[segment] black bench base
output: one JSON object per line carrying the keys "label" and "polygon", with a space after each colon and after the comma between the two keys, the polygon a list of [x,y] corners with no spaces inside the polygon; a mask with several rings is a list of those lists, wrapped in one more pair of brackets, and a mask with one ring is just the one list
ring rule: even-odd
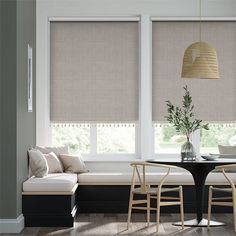
{"label": "black bench base", "polygon": [[[82,213],[127,213],[128,211],[129,196],[130,186],[126,185],[119,186],[99,185],[82,185],[84,186],[79,186],[78,191],[79,200],[78,204],[79,212]],[[195,190],[194,186],[187,185],[183,186],[184,198],[184,209],[185,213],[195,213]],[[212,206],[212,213],[228,213],[232,212],[232,207],[228,207]],[[173,206],[169,207],[161,207],[161,213],[179,213],[180,211],[179,206]],[[207,213],[208,201],[208,185],[205,189],[204,200],[204,213]],[[218,193],[218,196],[227,196],[223,193],[222,195]],[[152,202],[153,206],[155,206],[155,202]],[[175,187],[173,186],[164,186],[167,187]],[[167,194],[170,196],[171,192]],[[225,186],[218,186],[221,187],[227,187]],[[140,212],[139,210],[135,212]]]}
{"label": "black bench base", "polygon": [[76,198],[77,194],[77,190],[73,195],[23,195],[22,204],[22,209],[25,220],[25,226],[28,227],[73,227],[74,223],[74,219],[77,214],[77,202]]}
{"label": "black bench base", "polygon": [[[73,195],[23,195],[23,199],[22,206],[25,219],[25,227],[73,227],[74,219],[78,213],[128,213],[128,208],[130,185],[83,185],[83,186],[79,186]],[[184,209],[185,213],[195,213],[195,196],[194,192],[195,190],[193,186],[183,186],[184,194]],[[161,207],[161,213],[179,213],[179,206],[172,206],[170,207]],[[218,213],[228,213],[232,212],[232,207],[213,207],[211,212]],[[204,199],[204,212],[207,213],[208,195],[208,187],[206,187]],[[155,202],[151,203],[155,206]]]}

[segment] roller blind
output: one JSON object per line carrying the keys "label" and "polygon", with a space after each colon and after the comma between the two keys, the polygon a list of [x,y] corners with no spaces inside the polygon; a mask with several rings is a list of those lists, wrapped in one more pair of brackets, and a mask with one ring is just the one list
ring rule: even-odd
{"label": "roller blind", "polygon": [[50,116],[51,122],[134,122],[138,120],[138,47],[139,43],[138,22],[50,22]]}
{"label": "roller blind", "polygon": [[163,118],[167,114],[165,101],[170,100],[180,106],[184,92],[182,88],[187,85],[192,95],[195,108],[195,116],[206,121],[219,122],[236,120],[236,32],[236,23],[232,22],[204,22],[202,25],[202,40],[210,43],[216,49],[218,56],[220,75],[220,79],[216,80],[196,79],[180,79],[184,50],[193,42],[199,41],[199,23],[195,22],[153,22],[153,122],[167,121]]}

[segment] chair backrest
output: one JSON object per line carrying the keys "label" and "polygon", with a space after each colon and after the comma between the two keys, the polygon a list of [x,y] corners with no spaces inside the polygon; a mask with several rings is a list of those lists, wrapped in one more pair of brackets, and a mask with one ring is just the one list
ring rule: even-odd
{"label": "chair backrest", "polygon": [[235,184],[231,178],[229,176],[226,171],[227,170],[231,169],[235,169],[236,168],[236,164],[228,164],[226,165],[217,166],[216,165],[215,170],[222,171],[223,174],[231,186],[231,187],[236,194]]}
{"label": "chair backrest", "polygon": [[148,187],[151,184],[147,183],[146,172],[147,167],[165,168],[167,170],[162,178],[159,183],[157,181],[156,185],[160,188],[163,184],[170,172],[171,167],[172,168],[177,168],[173,166],[159,164],[155,164],[144,162],[132,162],[131,165],[133,168],[133,173],[131,185],[134,190],[135,185],[139,185],[141,189],[141,191],[145,193],[146,192]]}

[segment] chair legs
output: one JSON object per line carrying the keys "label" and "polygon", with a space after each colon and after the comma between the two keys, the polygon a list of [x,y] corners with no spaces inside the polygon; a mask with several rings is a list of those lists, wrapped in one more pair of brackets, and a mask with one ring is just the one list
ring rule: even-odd
{"label": "chair legs", "polygon": [[180,213],[181,217],[182,229],[184,229],[184,214],[183,199],[183,190],[181,185],[179,191],[180,205]]}
{"label": "chair legs", "polygon": [[131,190],[130,194],[129,205],[128,214],[127,229],[129,229],[129,227],[131,219],[132,208],[133,202],[133,194]]}
{"label": "chair legs", "polygon": [[149,226],[150,222],[150,202],[151,198],[150,194],[147,194],[147,226]]}
{"label": "chair legs", "polygon": [[233,201],[233,208],[234,222],[234,229],[236,232],[236,199],[234,195],[234,192],[232,193],[233,197],[232,195]]}
{"label": "chair legs", "polygon": [[158,189],[157,197],[157,201],[156,216],[156,230],[158,233],[159,229],[160,215],[160,201],[161,195]]}
{"label": "chair legs", "polygon": [[[159,189],[156,196],[157,197],[151,196],[150,192],[146,195],[147,199],[145,200],[143,200],[139,203],[146,203],[146,207],[136,207],[135,204],[138,204],[136,199],[136,201],[133,200],[134,196],[134,194],[131,190],[130,195],[128,212],[127,229],[129,229],[129,227],[131,220],[132,209],[139,209],[146,210],[147,218],[147,226],[149,226],[150,222],[150,212],[151,210],[155,210],[155,208],[151,208],[151,198],[157,198],[156,199],[157,203],[156,210],[156,229],[157,233],[159,231],[160,219],[160,210],[161,206],[168,206],[180,204],[180,214],[182,226],[182,229],[184,229],[184,216],[183,197],[183,191],[182,186],[180,186],[178,192],[179,190],[179,197],[170,197],[166,199],[173,199],[178,200],[177,204],[173,204],[173,202],[165,202],[162,204],[161,199],[161,193]],[[236,217],[236,212],[235,215]],[[134,208],[133,206],[134,204]]]}
{"label": "chair legs", "polygon": [[211,213],[212,199],[212,186],[210,186],[209,189],[208,205],[208,227],[210,227]]}
{"label": "chair legs", "polygon": [[[207,226],[210,227],[211,215],[211,210],[213,201],[212,203],[213,191],[213,186],[210,186],[209,189],[208,206],[208,215],[207,220],[208,218]],[[229,206],[233,206],[234,223],[234,230],[236,233],[236,197],[234,195],[234,190],[232,193],[232,198],[233,204]],[[217,205],[224,206],[228,206],[224,204],[229,203],[227,202],[218,202]],[[228,199],[226,198],[221,198],[224,199]],[[216,205],[215,203],[214,205]]]}
{"label": "chair legs", "polygon": [[[127,228],[128,230],[129,228],[129,224],[130,226],[132,212],[133,206],[133,204],[135,204],[133,200],[134,195],[131,191],[130,196],[129,204],[128,213]],[[150,220],[150,215],[151,205],[150,207],[151,195],[149,194],[147,194],[147,200],[144,202],[142,202],[147,204],[147,207],[145,208],[147,212],[147,226],[149,226]]]}

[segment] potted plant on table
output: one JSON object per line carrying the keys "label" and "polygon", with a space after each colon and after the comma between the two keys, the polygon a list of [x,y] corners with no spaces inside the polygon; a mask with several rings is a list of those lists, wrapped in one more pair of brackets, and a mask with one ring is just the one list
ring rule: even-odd
{"label": "potted plant on table", "polygon": [[189,91],[188,90],[187,86],[184,87],[185,92],[182,103],[182,108],[179,107],[174,105],[169,101],[166,101],[168,115],[166,116],[165,117],[169,123],[173,124],[177,132],[182,134],[186,136],[186,142],[182,145],[181,150],[181,157],[183,161],[186,160],[195,160],[196,158],[196,153],[194,147],[190,141],[190,139],[192,135],[196,130],[200,129],[204,129],[209,130],[209,124],[202,124],[202,120],[196,119],[194,118],[194,114],[193,112],[194,106],[192,103],[192,98]]}

